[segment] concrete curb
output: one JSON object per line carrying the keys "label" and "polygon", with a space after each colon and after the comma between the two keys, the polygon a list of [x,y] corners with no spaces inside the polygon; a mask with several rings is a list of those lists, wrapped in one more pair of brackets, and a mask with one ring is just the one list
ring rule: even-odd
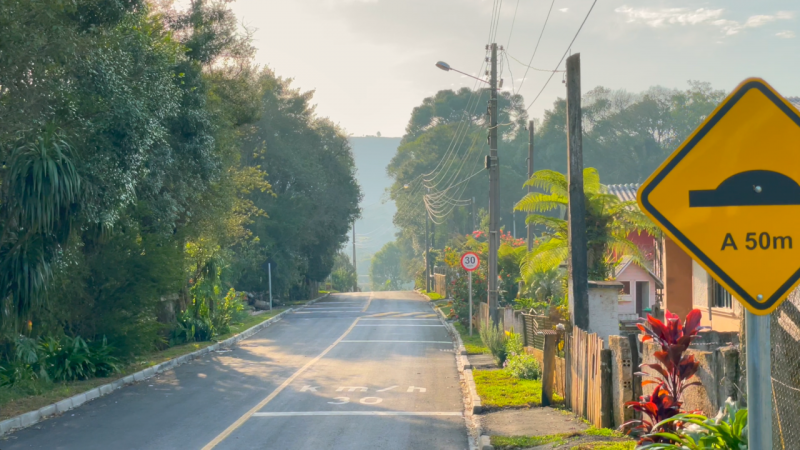
{"label": "concrete curb", "polygon": [[486,435],[481,435],[480,438],[480,444],[479,449],[482,450],[494,450],[494,448],[492,444],[491,443],[490,436]]}
{"label": "concrete curb", "polygon": [[458,332],[451,323],[449,323],[440,309],[431,304],[431,306],[437,313],[441,322],[446,328],[448,332],[454,339],[454,348],[457,367],[460,376],[466,389],[465,403],[466,421],[471,421],[474,427],[477,443],[470,440],[470,450],[478,450],[482,449],[480,439],[481,435],[480,420],[475,420],[474,415],[482,411],[482,405],[480,399],[476,391],[472,370],[466,368],[467,363],[466,352],[465,348]]}
{"label": "concrete curb", "polygon": [[303,308],[325,298],[329,298],[330,294],[325,294],[297,308],[290,308],[232,337],[191,353],[186,354],[147,368],[109,383],[60,401],[0,422],[0,437],[5,434],[32,426],[46,419],[78,407],[89,401],[109,394],[123,387],[149,378],[222,348],[232,347],[239,342],[252,336],[260,331],[281,320],[284,315]]}

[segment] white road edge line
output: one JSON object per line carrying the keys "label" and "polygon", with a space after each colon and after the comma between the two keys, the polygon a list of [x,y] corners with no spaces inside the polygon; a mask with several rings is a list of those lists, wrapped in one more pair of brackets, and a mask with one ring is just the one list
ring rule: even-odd
{"label": "white road edge line", "polygon": [[308,412],[258,412],[253,414],[254,417],[272,417],[295,416],[459,416],[463,416],[463,412],[415,412],[393,411],[310,411]]}
{"label": "white road edge line", "polygon": [[397,319],[389,318],[363,318],[362,316],[361,321],[439,321],[439,318],[422,318],[418,319],[406,318],[395,318]]}

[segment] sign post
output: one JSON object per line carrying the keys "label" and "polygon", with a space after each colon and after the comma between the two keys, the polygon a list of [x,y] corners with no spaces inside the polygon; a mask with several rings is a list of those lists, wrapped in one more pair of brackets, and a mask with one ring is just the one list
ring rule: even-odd
{"label": "sign post", "polygon": [[[746,308],[746,352],[749,449],[772,449],[772,421],[770,315],[800,283],[800,236],[796,225],[800,220],[800,112],[762,79],[752,78],[744,81],[712,112],[700,126],[641,186],[637,198],[641,209],[679,246]],[[793,239],[799,239],[796,248]]]}
{"label": "sign post", "polygon": [[473,334],[473,323],[472,325],[473,312],[472,277],[472,272],[478,268],[480,264],[480,260],[477,254],[470,252],[464,253],[461,258],[461,265],[464,270],[468,272],[469,300],[468,299],[469,307],[469,331],[471,337]]}

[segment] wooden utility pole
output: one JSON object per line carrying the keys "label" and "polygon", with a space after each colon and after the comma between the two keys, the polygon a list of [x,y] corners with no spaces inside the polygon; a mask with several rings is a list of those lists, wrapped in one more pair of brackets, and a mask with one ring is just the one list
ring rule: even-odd
{"label": "wooden utility pole", "polygon": [[588,273],[588,245],[586,233],[584,184],[583,175],[582,136],[580,53],[570,56],[567,60],[567,125],[568,157],[568,208],[569,262],[570,309],[573,324],[584,330],[589,331]]}
{"label": "wooden utility pole", "polygon": [[[534,168],[533,155],[534,157],[534,122],[531,120],[528,125],[529,136],[528,157],[527,161],[528,169],[528,180],[532,177]],[[527,246],[528,252],[532,251],[533,241],[533,228],[528,223],[527,228]],[[528,185],[527,190],[528,194],[533,193],[533,187]]]}
{"label": "wooden utility pole", "polygon": [[497,126],[498,111],[497,90],[498,83],[497,74],[497,43],[492,43],[491,48],[490,94],[489,107],[490,118],[489,139],[490,153],[486,164],[489,171],[490,184],[489,197],[489,214],[490,218],[489,229],[489,245],[488,278],[487,282],[488,288],[488,301],[490,316],[494,325],[498,325],[499,320],[498,313],[498,269],[497,264],[499,241],[499,173]]}

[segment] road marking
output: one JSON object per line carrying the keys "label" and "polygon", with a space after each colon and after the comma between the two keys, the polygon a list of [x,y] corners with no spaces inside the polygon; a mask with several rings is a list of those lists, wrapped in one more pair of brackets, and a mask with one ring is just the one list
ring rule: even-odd
{"label": "road marking", "polygon": [[[339,402],[327,402],[328,404],[339,405],[349,403],[349,397],[337,397],[333,399],[336,400],[342,400]],[[255,413],[258,414],[260,413]]]}
{"label": "road marking", "polygon": [[344,301],[342,302],[319,302],[312,305],[310,306],[317,305],[337,304],[361,304],[364,302],[362,301],[356,301],[348,302]]}
{"label": "road marking", "polygon": [[383,392],[391,390],[399,386],[395,385],[390,387],[378,390],[376,391],[379,392]]}
{"label": "road marking", "polygon": [[365,321],[433,321],[439,321],[439,319],[427,318],[379,318],[365,317],[360,320]]}
{"label": "road marking", "polygon": [[371,291],[368,300],[366,304],[362,310],[362,312],[366,312],[368,309],[370,305],[373,298],[374,293],[372,292]]}
{"label": "road marking", "polygon": [[378,397],[365,397],[360,400],[360,404],[365,404],[370,405],[377,404],[381,403],[383,399]]}
{"label": "road marking", "polygon": [[434,325],[420,324],[414,325],[416,324],[362,324],[357,327],[442,327],[445,326],[440,324]]}
{"label": "road marking", "polygon": [[452,344],[452,341],[425,341],[403,340],[342,340],[341,343],[424,343],[447,344]]}
{"label": "road marking", "polygon": [[360,311],[351,311],[331,310],[319,310],[315,311],[297,311],[293,313],[298,314],[304,314],[323,313],[360,313]]}
{"label": "road marking", "polygon": [[422,393],[424,393],[426,392],[426,388],[411,386],[410,386],[407,391],[409,393],[413,392],[416,390],[417,390]]}
{"label": "road marking", "polygon": [[201,449],[204,450],[211,450],[224,440],[252,416],[266,405],[288,386],[298,377],[303,374],[306,370],[325,356],[351,332],[358,322],[360,318],[356,318],[355,320],[342,335],[321,353],[302,367],[288,378],[264,399],[237,420],[210,442]]}
{"label": "road marking", "polygon": [[317,386],[305,385],[300,390],[300,392],[305,392],[309,391],[313,392],[317,392],[318,387]]}
{"label": "road marking", "polygon": [[417,412],[395,411],[311,411],[307,412],[258,412],[252,415],[255,417],[270,417],[293,416],[463,416],[463,412]]}
{"label": "road marking", "polygon": [[358,390],[362,392],[366,392],[368,389],[367,387],[351,386],[343,386],[345,387],[340,387],[336,389],[337,393],[345,390],[346,388],[348,392],[354,392]]}

